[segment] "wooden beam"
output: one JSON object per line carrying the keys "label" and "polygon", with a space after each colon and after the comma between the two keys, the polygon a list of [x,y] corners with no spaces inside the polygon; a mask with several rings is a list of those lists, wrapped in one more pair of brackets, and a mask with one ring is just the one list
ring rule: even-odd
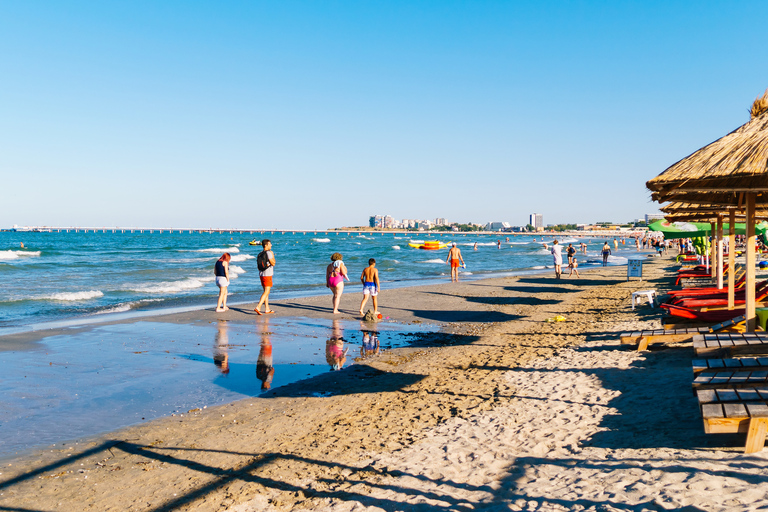
{"label": "wooden beam", "polygon": [[755,227],[755,193],[748,193],[745,198],[746,202],[747,219],[746,224],[746,280],[745,284],[746,306],[746,322],[747,332],[755,332],[756,328],[755,303],[756,263],[755,242],[756,244]]}
{"label": "wooden beam", "polygon": [[735,306],[735,251],[736,247],[735,236],[735,210],[730,210],[729,215],[729,236],[728,275],[728,309],[733,310]]}
{"label": "wooden beam", "polygon": [[710,222],[710,246],[709,250],[710,254],[709,258],[711,267],[710,272],[711,277],[715,279],[717,274],[716,247],[716,222]]}
{"label": "wooden beam", "polygon": [[717,215],[717,234],[716,238],[717,242],[717,285],[718,289],[722,289],[724,286],[723,271],[724,267],[723,262],[724,253],[723,240],[723,215]]}

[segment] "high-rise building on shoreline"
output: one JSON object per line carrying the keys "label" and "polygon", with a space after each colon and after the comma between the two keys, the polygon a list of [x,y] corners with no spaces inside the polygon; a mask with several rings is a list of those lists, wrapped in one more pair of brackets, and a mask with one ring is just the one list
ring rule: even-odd
{"label": "high-rise building on shoreline", "polygon": [[543,229],[544,227],[543,218],[543,214],[534,213],[530,215],[529,220],[529,224],[536,230]]}

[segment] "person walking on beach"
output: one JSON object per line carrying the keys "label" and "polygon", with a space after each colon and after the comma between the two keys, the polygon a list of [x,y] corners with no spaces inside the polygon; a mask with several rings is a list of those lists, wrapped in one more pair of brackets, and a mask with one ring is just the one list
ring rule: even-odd
{"label": "person walking on beach", "polygon": [[603,266],[607,266],[608,258],[610,254],[611,256],[611,249],[609,244],[606,240],[602,249],[603,262]]}
{"label": "person walking on beach", "polygon": [[459,266],[465,264],[461,254],[460,249],[453,242],[447,258],[446,262],[450,264],[451,268],[451,282],[458,282],[459,278]]}
{"label": "person walking on beach", "polygon": [[369,296],[373,298],[372,299],[374,310],[374,315],[378,315],[377,296],[380,289],[379,275],[378,271],[375,267],[376,262],[374,258],[370,258],[369,261],[369,266],[364,269],[361,275],[361,281],[363,284],[363,296],[360,307],[360,315],[364,314],[363,309],[366,304]]}
{"label": "person walking on beach", "polygon": [[230,253],[224,253],[217,261],[214,266],[215,282],[219,290],[219,295],[216,309],[215,312],[223,312],[229,309],[226,304],[227,300],[227,290],[229,283],[229,262],[231,259]]}
{"label": "person walking on beach", "polygon": [[553,256],[556,276],[557,280],[561,278],[561,273],[562,257],[561,250],[562,248],[557,240],[553,240],[553,245],[550,251]]}
{"label": "person walking on beach", "polygon": [[569,264],[570,272],[568,277],[570,278],[574,273],[576,274],[577,278],[580,278],[580,276],[577,269],[578,265],[577,259],[575,256],[570,260]]}
{"label": "person walking on beach", "polygon": [[257,257],[257,266],[259,270],[260,280],[264,290],[256,307],[255,311],[258,315],[262,315],[261,308],[263,303],[265,307],[264,314],[271,314],[275,312],[269,308],[268,300],[273,284],[273,276],[275,261],[274,253],[271,249],[272,245],[270,240],[266,239],[261,242],[263,250]]}
{"label": "person walking on beach", "polygon": [[572,245],[572,243],[569,243],[566,251],[568,260],[568,265],[570,266],[574,257],[576,250]]}
{"label": "person walking on beach", "polygon": [[326,271],[326,285],[332,292],[332,296],[333,314],[340,314],[338,308],[341,296],[343,292],[345,279],[349,280],[347,273],[347,269],[342,260],[343,255],[337,252],[331,255],[331,264],[328,265]]}

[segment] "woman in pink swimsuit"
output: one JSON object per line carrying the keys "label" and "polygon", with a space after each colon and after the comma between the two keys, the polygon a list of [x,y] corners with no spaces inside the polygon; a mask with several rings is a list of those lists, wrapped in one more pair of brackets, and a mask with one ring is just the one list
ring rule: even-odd
{"label": "woman in pink swimsuit", "polygon": [[343,291],[344,285],[344,279],[350,280],[347,276],[347,269],[342,260],[342,255],[339,253],[335,253],[331,255],[331,264],[328,265],[326,272],[326,286],[331,289],[333,295],[332,299],[333,307],[333,314],[339,314],[340,312],[338,308]]}

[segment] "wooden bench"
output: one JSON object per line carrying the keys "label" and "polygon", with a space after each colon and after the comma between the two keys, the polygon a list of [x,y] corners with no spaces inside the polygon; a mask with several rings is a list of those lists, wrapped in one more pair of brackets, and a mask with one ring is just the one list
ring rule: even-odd
{"label": "wooden bench", "polygon": [[764,333],[713,333],[711,334],[697,335],[693,337],[693,343],[694,351],[697,357],[705,358],[730,357],[736,355],[757,355],[768,354],[768,334]]}
{"label": "wooden bench", "polygon": [[672,329],[649,330],[624,333],[620,334],[620,340],[621,344],[636,344],[638,351],[646,350],[649,344],[658,342],[671,343],[685,342],[693,340],[694,336],[709,333],[713,333],[738,329],[745,320],[744,316],[740,316],[730,320],[708,327],[699,327]]}
{"label": "wooden bench", "polygon": [[766,434],[768,430],[768,387],[743,389],[706,389],[696,391],[704,423],[704,429],[706,433],[747,433],[747,438],[745,448],[745,453],[753,453],[761,451],[764,447]]}

